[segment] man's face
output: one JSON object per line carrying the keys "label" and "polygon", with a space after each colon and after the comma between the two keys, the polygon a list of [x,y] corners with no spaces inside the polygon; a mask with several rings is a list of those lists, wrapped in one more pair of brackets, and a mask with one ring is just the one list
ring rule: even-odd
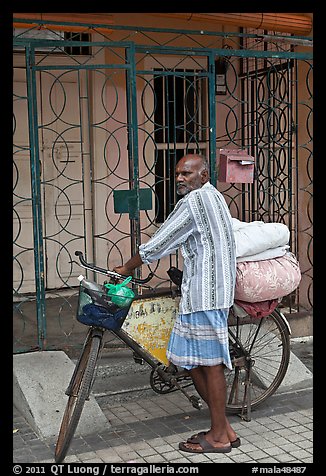
{"label": "man's face", "polygon": [[177,194],[183,196],[191,191],[202,187],[202,186],[207,180],[207,171],[203,171],[203,168],[201,162],[192,158],[183,158],[177,163],[175,176],[176,178]]}

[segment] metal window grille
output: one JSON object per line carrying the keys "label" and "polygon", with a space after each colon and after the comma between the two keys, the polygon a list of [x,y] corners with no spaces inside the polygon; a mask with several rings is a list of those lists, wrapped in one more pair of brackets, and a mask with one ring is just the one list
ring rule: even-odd
{"label": "metal window grille", "polygon": [[[174,69],[172,75],[159,75],[162,70],[156,68],[154,78],[155,109],[154,114],[155,129],[154,134],[154,139],[158,149],[155,166],[155,190],[156,196],[155,209],[156,223],[162,223],[172,210],[177,200],[175,189],[175,166],[179,159],[186,153],[201,153],[205,154],[208,141],[207,132],[208,125],[207,104],[207,78],[196,77],[196,71],[187,69]],[[184,76],[184,72],[191,74]]]}
{"label": "metal window grille", "polygon": [[[90,41],[90,34],[86,33],[53,31],[48,29],[22,28],[14,28],[14,37],[19,38],[38,40],[67,40],[85,42]],[[62,48],[58,48],[51,46],[42,45],[35,48],[35,52],[47,52],[55,54],[82,55],[91,55],[91,46],[65,46]],[[16,52],[20,52],[24,50],[24,46],[14,45],[13,50]]]}

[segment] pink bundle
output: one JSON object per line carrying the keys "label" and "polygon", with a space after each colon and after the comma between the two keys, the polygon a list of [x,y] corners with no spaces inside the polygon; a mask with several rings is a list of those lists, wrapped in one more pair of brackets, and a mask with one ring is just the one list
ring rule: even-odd
{"label": "pink bundle", "polygon": [[288,252],[283,256],[276,258],[258,261],[245,261],[237,263],[235,294],[235,299],[251,303],[278,299],[287,295],[294,291],[299,285],[301,278],[301,274],[298,261],[292,252]]}

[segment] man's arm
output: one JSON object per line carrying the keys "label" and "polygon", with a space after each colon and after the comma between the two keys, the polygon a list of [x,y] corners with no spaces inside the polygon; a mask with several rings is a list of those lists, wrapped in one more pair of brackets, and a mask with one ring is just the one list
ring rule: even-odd
{"label": "man's arm", "polygon": [[139,253],[137,253],[129,259],[124,265],[120,266],[114,268],[114,271],[120,274],[127,276],[132,275],[133,270],[136,268],[140,267],[143,263],[140,257]]}
{"label": "man's arm", "polygon": [[175,208],[164,222],[149,240],[147,243],[139,246],[139,252],[130,258],[124,265],[114,268],[114,271],[120,274],[127,275],[132,274],[133,270],[143,264],[148,264],[158,260],[176,250],[187,238],[192,232],[192,221],[186,203],[181,200],[177,204]]}

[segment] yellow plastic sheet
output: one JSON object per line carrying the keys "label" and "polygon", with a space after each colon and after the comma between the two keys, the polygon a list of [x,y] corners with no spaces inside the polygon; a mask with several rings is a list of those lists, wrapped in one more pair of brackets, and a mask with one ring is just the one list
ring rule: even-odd
{"label": "yellow plastic sheet", "polygon": [[161,297],[148,298],[134,301],[127,317],[123,325],[123,330],[139,344],[143,348],[159,361],[165,365],[169,363],[166,357],[166,349],[175,320],[178,312],[179,302],[179,298],[175,298],[160,296]]}

